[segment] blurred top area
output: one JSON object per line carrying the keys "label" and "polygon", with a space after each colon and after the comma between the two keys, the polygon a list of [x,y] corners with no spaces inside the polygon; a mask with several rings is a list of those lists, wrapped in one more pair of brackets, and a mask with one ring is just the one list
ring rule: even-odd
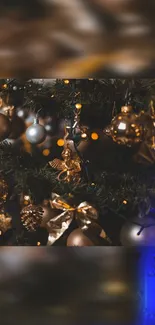
{"label": "blurred top area", "polygon": [[0,45],[1,77],[29,77],[62,78],[107,77],[127,77],[133,76],[149,77],[154,76],[155,70],[155,46],[154,33],[155,25],[154,20],[155,4],[154,0],[133,0],[33,0],[29,1],[25,0],[2,0],[0,6]]}

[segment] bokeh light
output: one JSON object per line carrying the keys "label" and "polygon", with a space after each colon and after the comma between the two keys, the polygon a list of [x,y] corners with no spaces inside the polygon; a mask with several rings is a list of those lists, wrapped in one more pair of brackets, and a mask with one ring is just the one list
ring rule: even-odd
{"label": "bokeh light", "polygon": [[64,146],[64,140],[63,139],[59,139],[57,142],[57,145],[60,147]]}
{"label": "bokeh light", "polygon": [[97,133],[93,132],[91,135],[92,140],[96,141],[97,140],[99,139],[99,135]]}

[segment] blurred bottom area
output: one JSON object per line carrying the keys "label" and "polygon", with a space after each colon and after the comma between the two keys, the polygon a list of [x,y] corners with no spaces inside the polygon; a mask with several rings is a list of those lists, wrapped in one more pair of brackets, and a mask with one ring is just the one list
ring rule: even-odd
{"label": "blurred bottom area", "polygon": [[19,323],[23,325],[32,324],[59,325],[97,325],[101,324],[110,325],[128,324],[134,325],[139,317],[142,309],[141,284],[139,269],[139,265],[142,253],[135,250],[126,250],[123,248],[106,247],[80,248],[66,248],[10,247],[0,249],[0,306],[1,324],[6,324]]}

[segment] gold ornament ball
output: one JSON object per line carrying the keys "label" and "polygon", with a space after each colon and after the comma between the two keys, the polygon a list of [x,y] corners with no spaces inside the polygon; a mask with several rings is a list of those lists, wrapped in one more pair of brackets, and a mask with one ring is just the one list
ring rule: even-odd
{"label": "gold ornament ball", "polygon": [[113,140],[114,141],[119,144],[124,145],[131,146],[138,143],[142,141],[144,132],[144,130],[139,118],[136,114],[133,113],[132,108],[131,106],[125,106],[121,108],[121,113],[116,116],[112,121],[110,128],[110,133]]}
{"label": "gold ornament ball", "polygon": [[6,201],[8,194],[8,185],[4,179],[0,179],[0,205],[4,204]]}
{"label": "gold ornament ball", "polygon": [[82,104],[78,103],[74,106],[78,109],[81,109],[82,108]]}
{"label": "gold ornament ball", "polygon": [[29,231],[34,231],[41,225],[43,213],[43,208],[40,206],[38,206],[30,204],[29,206],[23,208],[21,212],[21,220],[22,222],[24,227]]}
{"label": "gold ornament ball", "polygon": [[75,246],[79,247],[88,246],[95,246],[93,242],[86,236],[84,234],[81,229],[75,229],[69,236],[67,240],[67,245],[68,247]]}

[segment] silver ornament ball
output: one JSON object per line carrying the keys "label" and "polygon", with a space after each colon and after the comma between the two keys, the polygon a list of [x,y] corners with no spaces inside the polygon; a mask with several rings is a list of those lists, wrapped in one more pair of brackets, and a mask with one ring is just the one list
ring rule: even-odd
{"label": "silver ornament ball", "polygon": [[38,120],[36,117],[33,124],[27,128],[26,133],[26,137],[28,141],[32,144],[39,144],[43,142],[45,140],[46,136],[46,131],[44,127],[45,126],[40,125]]}

